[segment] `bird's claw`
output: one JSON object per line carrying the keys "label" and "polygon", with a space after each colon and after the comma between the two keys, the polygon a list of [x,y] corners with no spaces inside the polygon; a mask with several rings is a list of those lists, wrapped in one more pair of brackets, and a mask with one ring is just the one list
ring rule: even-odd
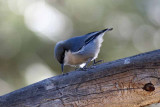
{"label": "bird's claw", "polygon": [[92,69],[96,68],[96,66],[91,66],[90,69]]}
{"label": "bird's claw", "polygon": [[89,68],[85,67],[83,68],[77,68],[74,70],[79,71],[85,71]]}
{"label": "bird's claw", "polygon": [[95,66],[99,63],[103,63],[105,61],[103,60],[97,60],[99,61],[94,61],[93,64],[93,66]]}

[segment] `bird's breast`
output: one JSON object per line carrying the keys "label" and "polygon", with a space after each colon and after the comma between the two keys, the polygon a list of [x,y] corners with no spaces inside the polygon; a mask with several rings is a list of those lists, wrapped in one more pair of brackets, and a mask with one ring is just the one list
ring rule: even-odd
{"label": "bird's breast", "polygon": [[82,47],[82,49],[76,52],[66,51],[65,50],[64,65],[79,65],[86,62],[90,59],[92,59],[92,60],[97,58],[98,54],[100,50],[101,44],[103,41],[103,34],[100,35],[94,40],[86,45]]}
{"label": "bird's breast", "polygon": [[77,54],[75,54],[70,51],[67,52],[66,50],[64,60],[64,65],[79,65],[87,61],[89,59],[87,58]]}

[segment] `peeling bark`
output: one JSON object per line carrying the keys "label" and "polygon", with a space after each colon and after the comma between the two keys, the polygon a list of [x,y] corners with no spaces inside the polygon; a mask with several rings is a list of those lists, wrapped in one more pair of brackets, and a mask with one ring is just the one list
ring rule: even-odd
{"label": "peeling bark", "polygon": [[89,69],[86,71],[75,71],[71,72],[61,75],[50,78],[44,80],[34,84],[15,91],[0,97],[0,107],[138,107],[160,102],[160,49],[155,51],[149,52],[131,57],[129,57],[110,62],[98,65],[93,69]]}

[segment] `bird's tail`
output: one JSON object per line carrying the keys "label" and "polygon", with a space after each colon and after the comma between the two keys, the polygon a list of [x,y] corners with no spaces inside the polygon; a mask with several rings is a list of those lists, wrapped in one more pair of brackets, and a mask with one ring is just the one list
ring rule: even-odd
{"label": "bird's tail", "polygon": [[112,28],[108,28],[100,31],[89,33],[91,36],[85,40],[85,44],[88,44],[90,42],[103,33],[107,31],[110,31],[114,29]]}
{"label": "bird's tail", "polygon": [[99,34],[104,33],[104,32],[113,30],[113,28],[107,28],[105,29],[100,31]]}

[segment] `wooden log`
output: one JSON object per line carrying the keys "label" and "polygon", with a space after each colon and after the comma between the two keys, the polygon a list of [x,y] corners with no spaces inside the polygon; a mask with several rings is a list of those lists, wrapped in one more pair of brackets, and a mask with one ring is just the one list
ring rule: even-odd
{"label": "wooden log", "polygon": [[0,97],[0,107],[138,107],[160,102],[160,50],[156,50],[154,51],[145,53],[134,56],[125,58],[110,62],[101,64],[93,68],[87,69],[87,71],[74,71],[61,75],[46,79],[37,83],[28,86],[10,93]]}

